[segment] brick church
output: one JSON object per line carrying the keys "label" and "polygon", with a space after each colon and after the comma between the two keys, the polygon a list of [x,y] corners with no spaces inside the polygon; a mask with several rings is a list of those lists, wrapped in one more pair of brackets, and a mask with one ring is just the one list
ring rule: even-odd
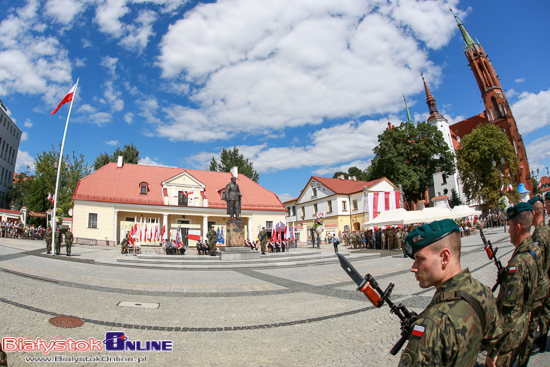
{"label": "brick church", "polygon": [[515,175],[516,184],[523,183],[528,191],[533,191],[529,165],[523,140],[518,130],[516,122],[495,70],[479,41],[475,42],[456,15],[454,16],[456,20],[464,41],[464,51],[469,64],[478,84],[484,104],[485,110],[479,114],[454,124],[449,127],[451,132],[455,137],[461,138],[470,133],[478,125],[482,123],[492,123],[498,127],[507,134],[510,142],[514,148],[519,160],[519,168]]}

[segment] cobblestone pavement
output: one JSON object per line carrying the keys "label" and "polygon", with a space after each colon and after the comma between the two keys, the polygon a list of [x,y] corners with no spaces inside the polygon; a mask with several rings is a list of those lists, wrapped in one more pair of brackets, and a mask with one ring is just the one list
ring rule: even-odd
{"label": "cobblestone pavement", "polygon": [[[377,309],[360,293],[338,264],[328,264],[276,269],[194,270],[123,267],[94,264],[93,259],[120,256],[118,248],[79,246],[73,248],[74,257],[47,257],[40,241],[0,239],[0,336],[33,340],[40,338],[47,342],[54,340],[103,340],[108,331],[123,331],[130,341],[145,341],[173,340],[173,352],[126,351],[122,352],[50,352],[47,357],[66,360],[58,363],[33,363],[26,358],[44,356],[37,352],[8,352],[9,366],[104,366],[112,363],[96,360],[87,362],[70,360],[70,358],[110,358],[124,365],[140,363],[151,366],[396,366],[399,358],[388,353],[399,337],[399,321],[386,306]],[[431,299],[434,289],[422,290],[408,270],[412,262],[396,252],[387,256],[353,262],[360,272],[373,274],[382,287],[395,283],[392,300],[402,302],[411,310],[420,312]],[[462,265],[469,268],[475,277],[491,287],[495,283],[496,269],[487,259],[478,235],[464,238]],[[498,255],[505,264],[514,250],[501,228],[486,231],[486,236],[499,248]],[[59,328],[50,324],[48,320],[57,315],[71,315],[84,320],[84,325],[76,328]],[[550,366],[550,347],[548,352],[531,358],[530,366]],[[131,357],[137,359],[135,363],[120,362]],[[128,302],[137,307],[124,307],[120,302]],[[155,308],[143,307],[152,304]]]}

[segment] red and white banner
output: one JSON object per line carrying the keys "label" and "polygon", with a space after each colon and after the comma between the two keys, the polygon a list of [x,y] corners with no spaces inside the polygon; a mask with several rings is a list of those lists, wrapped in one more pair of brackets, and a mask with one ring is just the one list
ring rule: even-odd
{"label": "red and white banner", "polygon": [[50,114],[51,115],[55,114],[60,108],[62,105],[72,101],[76,87],[76,83],[71,89],[65,96],[63,99],[59,104]]}
{"label": "red and white banner", "polygon": [[375,218],[382,212],[388,210],[401,208],[400,201],[400,191],[393,191],[391,192],[376,192],[368,193],[368,205],[369,221]]}

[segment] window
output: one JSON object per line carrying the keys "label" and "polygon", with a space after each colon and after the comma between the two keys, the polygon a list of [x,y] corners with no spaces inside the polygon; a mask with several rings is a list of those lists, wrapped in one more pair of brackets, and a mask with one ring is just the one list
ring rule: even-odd
{"label": "window", "polygon": [[97,222],[98,218],[98,214],[96,213],[89,213],[88,222],[88,228],[98,228]]}
{"label": "window", "polygon": [[442,184],[446,184],[447,182],[447,178],[445,174],[443,174],[442,177]]}
{"label": "window", "polygon": [[293,206],[291,208],[291,216],[296,216],[296,208],[297,207]]}
{"label": "window", "polygon": [[345,201],[342,201],[342,211],[347,211],[347,201],[343,200]]}
{"label": "window", "polygon": [[330,200],[328,201],[327,202],[327,210],[330,214],[332,211],[332,201]]}
{"label": "window", "polygon": [[317,204],[313,204],[313,213],[315,216],[318,212],[318,209]]}
{"label": "window", "polygon": [[359,200],[355,199],[352,201],[353,209],[354,210],[358,210],[358,201]]}
{"label": "window", "polygon": [[134,222],[135,220],[135,218],[133,217],[125,217],[125,221],[130,222]]}
{"label": "window", "polygon": [[266,226],[264,227],[268,228],[272,228],[273,226],[273,221],[266,221]]}
{"label": "window", "polygon": [[139,185],[140,190],[139,193],[144,195],[148,195],[147,194],[149,190],[148,183],[146,182],[140,182]]}
{"label": "window", "polygon": [[305,207],[301,207],[301,217],[304,218],[305,216]]}
{"label": "window", "polygon": [[313,197],[317,196],[317,189],[314,187],[312,187],[312,196],[315,196]]}
{"label": "window", "polygon": [[188,206],[188,195],[191,193],[189,192],[183,191],[179,191],[178,194],[178,206]]}

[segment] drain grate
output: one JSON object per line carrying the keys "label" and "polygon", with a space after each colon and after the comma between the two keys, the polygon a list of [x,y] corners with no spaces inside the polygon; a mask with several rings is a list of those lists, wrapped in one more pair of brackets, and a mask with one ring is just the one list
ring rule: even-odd
{"label": "drain grate", "polygon": [[73,328],[82,326],[84,323],[84,321],[76,317],[68,316],[58,316],[50,319],[49,321],[53,326],[65,328]]}
{"label": "drain grate", "polygon": [[118,303],[118,306],[124,307],[141,308],[154,309],[158,309],[160,305],[159,303],[155,303],[135,302],[122,301]]}

